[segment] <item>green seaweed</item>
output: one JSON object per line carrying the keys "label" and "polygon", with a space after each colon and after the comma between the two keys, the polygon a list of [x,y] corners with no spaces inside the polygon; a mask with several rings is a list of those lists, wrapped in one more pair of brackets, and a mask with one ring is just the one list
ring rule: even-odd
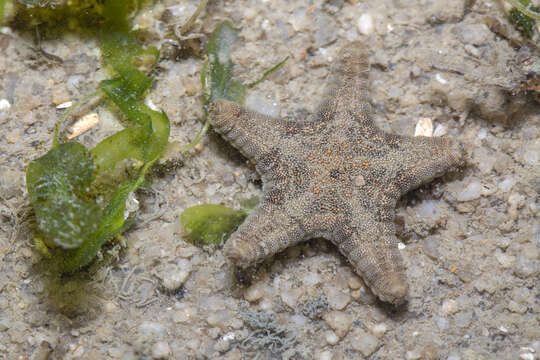
{"label": "green seaweed", "polygon": [[0,0],[0,24],[2,23],[4,16],[5,7],[6,3],[6,0]]}
{"label": "green seaweed", "polygon": [[222,98],[242,104],[244,101],[247,90],[253,87],[265,79],[285,63],[289,58],[288,56],[282,61],[263,73],[259,79],[252,83],[248,84],[244,84],[234,79],[233,74],[235,65],[230,56],[232,46],[238,36],[238,32],[234,27],[230,21],[224,21],[218,25],[212,33],[208,41],[207,50],[208,59],[203,65],[201,73],[202,99],[204,115],[204,124],[201,130],[194,140],[182,149],[183,152],[190,150],[199,142],[210,127],[208,120],[208,108],[211,103],[218,99]]}
{"label": "green seaweed", "polygon": [[34,207],[38,229],[42,234],[46,244],[51,247],[58,246],[67,249],[79,247],[88,236],[97,229],[97,221],[100,217],[100,208],[93,202],[89,201],[83,195],[94,179],[94,167],[92,158],[84,146],[75,142],[68,142],[56,146],[45,155],[30,163],[27,169],[26,178],[30,199]]}
{"label": "green seaweed", "polygon": [[221,205],[211,204],[204,204],[191,207],[181,213],[180,220],[190,240],[194,243],[204,245],[221,243],[229,237],[243,221],[247,215],[247,211],[243,209],[237,210]]}
{"label": "green seaweed", "polygon": [[[97,254],[103,244],[120,234],[131,224],[132,220],[126,212],[126,202],[130,194],[142,185],[151,166],[160,157],[168,143],[169,131],[169,121],[165,113],[152,110],[144,102],[144,98],[153,80],[140,69],[148,64],[152,68],[159,56],[156,48],[143,49],[137,42],[133,33],[129,32],[128,14],[131,10],[129,1],[106,0],[103,4],[104,26],[100,37],[103,60],[110,68],[115,77],[101,82],[99,94],[108,98],[117,106],[127,121],[127,128],[101,141],[90,151],[77,142],[62,143],[59,137],[59,128],[65,116],[60,118],[55,129],[52,149],[45,155],[31,162],[27,169],[27,185],[37,222],[36,237],[37,248],[55,261],[60,272],[71,272],[89,264]],[[118,176],[117,168],[128,160],[134,160],[138,165],[127,178]],[[107,175],[115,180],[108,184],[102,181]]]}
{"label": "green seaweed", "polygon": [[113,23],[127,23],[130,14],[134,14],[137,10],[147,3],[147,0],[71,0],[12,0],[13,14],[11,23],[16,29],[31,30],[39,26],[40,34],[47,38],[57,37],[67,31],[73,31],[93,35],[106,26],[110,32]]}
{"label": "green seaweed", "polygon": [[[509,15],[511,21],[515,26],[525,37],[530,38],[534,35],[535,25],[536,22],[535,17],[538,18],[538,9],[532,6],[530,0],[516,0],[511,2],[515,7],[511,8]],[[536,15],[534,18],[534,13]]]}
{"label": "green seaweed", "polygon": [[247,86],[238,81],[233,78],[233,74],[234,64],[231,59],[230,54],[232,46],[237,38],[237,31],[229,21],[225,21],[218,25],[211,35],[208,41],[208,59],[203,66],[201,74],[201,80],[203,87],[203,105],[207,106],[216,100],[221,98],[240,103],[244,102],[246,90]]}

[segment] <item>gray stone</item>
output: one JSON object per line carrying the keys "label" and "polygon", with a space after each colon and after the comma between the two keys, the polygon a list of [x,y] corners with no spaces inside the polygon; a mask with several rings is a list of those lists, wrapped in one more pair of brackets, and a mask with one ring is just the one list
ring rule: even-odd
{"label": "gray stone", "polygon": [[345,336],[349,330],[352,324],[353,320],[351,316],[343,312],[339,311],[330,311],[323,316],[323,318],[329,327],[333,329],[336,334],[341,338]]}
{"label": "gray stone", "polygon": [[351,341],[353,349],[358,351],[365,357],[372,355],[381,345],[376,337],[369,333],[357,327],[351,334],[352,338]]}

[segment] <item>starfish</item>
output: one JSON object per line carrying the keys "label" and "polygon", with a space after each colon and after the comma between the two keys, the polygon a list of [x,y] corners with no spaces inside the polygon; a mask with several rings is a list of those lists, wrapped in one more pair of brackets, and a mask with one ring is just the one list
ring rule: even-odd
{"label": "starfish", "polygon": [[376,127],[372,119],[369,95],[369,64],[367,52],[360,41],[348,43],[342,50],[332,67],[330,85],[318,110],[301,120],[275,119],[246,109],[235,103],[222,99],[215,101],[210,108],[210,122],[217,131],[255,165],[263,183],[263,197],[260,203],[232,235],[224,247],[226,256],[238,267],[245,268],[300,242],[315,237],[322,237],[334,243],[348,260],[370,289],[383,301],[399,305],[407,299],[408,287],[404,264],[398,249],[394,223],[395,206],[400,197],[409,191],[463,164],[464,150],[461,144],[448,138],[414,137],[386,133]]}

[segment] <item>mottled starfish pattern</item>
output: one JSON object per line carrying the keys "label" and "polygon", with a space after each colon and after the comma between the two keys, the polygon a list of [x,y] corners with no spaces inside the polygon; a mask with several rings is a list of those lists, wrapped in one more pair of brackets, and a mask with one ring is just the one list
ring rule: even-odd
{"label": "mottled starfish pattern", "polygon": [[217,100],[210,108],[210,120],[215,130],[255,164],[263,183],[263,197],[260,204],[230,238],[225,246],[225,255],[241,268],[245,268],[302,241],[316,237],[326,238],[335,244],[370,288],[381,300],[395,304],[401,303],[407,298],[408,287],[404,264],[398,249],[393,220],[396,202],[403,194],[461,165],[464,157],[463,146],[457,142],[446,138],[412,137],[386,133],[377,128],[372,120],[369,93],[369,65],[367,52],[359,41],[345,45],[332,67],[330,87],[322,103],[316,112],[301,120],[274,119],[246,109],[226,100]]}

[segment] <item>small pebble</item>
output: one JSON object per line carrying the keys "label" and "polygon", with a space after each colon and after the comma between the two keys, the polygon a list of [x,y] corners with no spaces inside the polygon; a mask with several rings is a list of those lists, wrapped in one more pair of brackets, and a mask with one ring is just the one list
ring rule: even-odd
{"label": "small pebble", "polygon": [[384,336],[384,335],[388,330],[388,326],[384,323],[380,323],[373,325],[370,329],[370,330],[376,337],[380,338]]}
{"label": "small pebble", "polygon": [[327,350],[320,353],[317,358],[319,360],[332,360],[333,357],[332,352]]}
{"label": "small pebble", "polygon": [[152,348],[152,358],[155,359],[167,359],[171,355],[171,351],[170,347],[168,343],[163,341],[158,341],[160,342],[155,343],[153,347]]}
{"label": "small pebble", "polygon": [[0,99],[0,112],[2,111],[6,111],[10,109],[11,107],[11,106],[10,102],[6,99]]}
{"label": "small pebble", "polygon": [[53,350],[53,349],[50,343],[46,341],[41,341],[40,346],[36,348],[31,357],[31,360],[46,360],[50,359],[50,356]]}
{"label": "small pebble", "polygon": [[352,335],[354,336],[351,341],[353,349],[358,351],[365,357],[367,357],[374,353],[381,345],[376,337],[370,334],[359,328],[357,328]]}
{"label": "small pebble", "polygon": [[514,274],[520,278],[524,279],[526,278],[533,277],[540,273],[540,262],[536,259],[532,259],[523,253],[518,256],[513,269]]}
{"label": "small pebble", "polygon": [[441,74],[438,73],[435,75],[435,79],[440,83],[444,85],[448,83],[448,80],[444,79]]}
{"label": "small pebble", "polygon": [[339,311],[331,311],[326,313],[323,317],[328,326],[333,329],[338,337],[343,338],[348,332],[352,324],[353,320],[351,316],[343,312]]}
{"label": "small pebble", "polygon": [[174,291],[180,288],[185,282],[190,274],[190,271],[184,270],[175,271],[169,272],[164,274],[163,285],[166,289],[170,291]]}
{"label": "small pebble", "polygon": [[511,268],[514,265],[515,261],[515,256],[509,255],[499,249],[498,248],[495,252],[495,257],[500,264],[505,269]]}
{"label": "small pebble", "polygon": [[356,275],[352,274],[348,279],[348,284],[351,290],[357,290],[363,287],[363,283],[360,277]]}
{"label": "small pebble", "polygon": [[284,303],[291,308],[294,309],[296,306],[299,298],[303,291],[299,288],[290,288],[288,289],[286,288],[281,290],[281,298]]}
{"label": "small pebble", "polygon": [[482,184],[477,180],[472,180],[471,182],[460,191],[457,194],[457,200],[461,202],[469,201],[474,200],[480,198],[482,191]]}
{"label": "small pebble", "polygon": [[231,339],[225,335],[219,339],[214,347],[215,350],[221,353],[227,352],[230,349],[231,345]]}
{"label": "small pebble", "polygon": [[111,314],[109,313],[113,313],[118,310],[116,309],[118,308],[116,304],[114,302],[110,301],[109,301],[104,304],[104,310],[105,312]]}
{"label": "small pebble", "polygon": [[337,310],[342,310],[348,305],[351,300],[349,293],[343,292],[338,289],[334,287],[330,287],[325,289],[325,294],[327,298],[329,304],[332,309]]}
{"label": "small pebble", "polygon": [[414,136],[421,136],[432,137],[433,135],[433,124],[431,119],[426,117],[424,118],[420,118],[416,124]]}
{"label": "small pebble", "polygon": [[67,101],[65,102],[64,102],[56,106],[56,109],[63,109],[70,108],[73,104],[73,102],[71,101]]}
{"label": "small pebble", "polygon": [[440,137],[445,136],[448,132],[448,128],[444,125],[442,124],[438,124],[435,129],[433,133],[433,136],[436,137]]}
{"label": "small pebble", "polygon": [[448,299],[444,301],[442,305],[442,310],[444,314],[450,315],[454,314],[459,311],[459,307],[457,301],[456,301],[452,299]]}
{"label": "small pebble", "polygon": [[259,282],[252,285],[248,288],[246,290],[244,294],[245,301],[246,300],[250,302],[256,302],[261,299],[264,295],[264,286],[263,282]]}
{"label": "small pebble", "polygon": [[328,330],[324,332],[324,336],[327,343],[327,344],[332,345],[336,345],[340,340],[340,339],[336,334],[335,332],[331,330]]}
{"label": "small pebble", "polygon": [[373,32],[374,28],[373,17],[368,13],[363,13],[359,18],[357,22],[357,27],[359,32],[364,35],[369,35]]}

